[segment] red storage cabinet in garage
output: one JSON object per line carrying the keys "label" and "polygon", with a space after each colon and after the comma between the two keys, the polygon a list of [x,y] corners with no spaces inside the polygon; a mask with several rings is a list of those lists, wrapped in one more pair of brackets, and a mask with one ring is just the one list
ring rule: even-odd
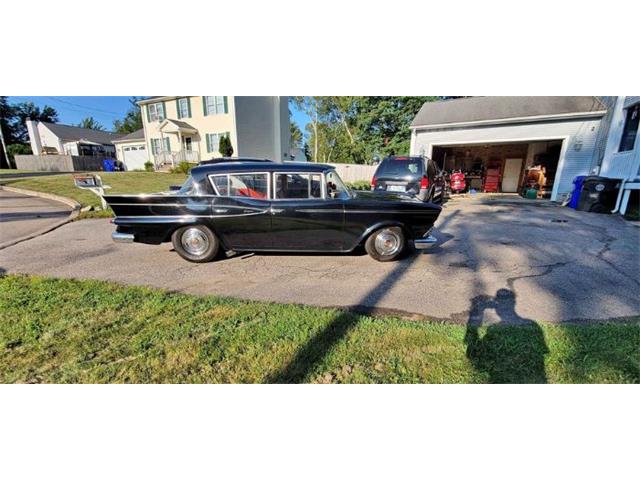
{"label": "red storage cabinet in garage", "polygon": [[489,193],[495,193],[499,192],[501,178],[501,174],[502,168],[501,162],[494,161],[489,163],[486,170],[485,175],[483,186],[483,191]]}

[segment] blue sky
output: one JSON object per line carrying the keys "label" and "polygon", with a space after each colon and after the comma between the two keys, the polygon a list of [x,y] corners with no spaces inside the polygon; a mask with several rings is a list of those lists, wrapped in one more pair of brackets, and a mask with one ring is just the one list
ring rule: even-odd
{"label": "blue sky", "polygon": [[[109,96],[105,97],[95,96],[31,96],[9,96],[8,103],[17,103],[30,101],[40,107],[48,105],[56,109],[61,124],[77,124],[86,117],[92,116],[108,130],[112,129],[114,120],[122,119],[130,107],[129,97]],[[294,121],[298,124],[304,134],[308,116],[291,106]]]}

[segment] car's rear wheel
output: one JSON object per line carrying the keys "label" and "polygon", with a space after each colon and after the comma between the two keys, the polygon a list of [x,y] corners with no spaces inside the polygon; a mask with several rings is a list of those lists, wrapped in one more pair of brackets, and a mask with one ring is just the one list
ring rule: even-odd
{"label": "car's rear wheel", "polygon": [[201,225],[193,225],[180,228],[173,233],[172,238],[172,242],[175,250],[181,257],[191,262],[202,263],[211,261],[217,254],[219,250],[220,243],[217,237],[208,227]]}
{"label": "car's rear wheel", "polygon": [[401,228],[397,227],[386,227],[378,230],[369,236],[365,244],[365,249],[371,257],[382,262],[397,260],[403,252],[405,248],[406,240],[405,236]]}

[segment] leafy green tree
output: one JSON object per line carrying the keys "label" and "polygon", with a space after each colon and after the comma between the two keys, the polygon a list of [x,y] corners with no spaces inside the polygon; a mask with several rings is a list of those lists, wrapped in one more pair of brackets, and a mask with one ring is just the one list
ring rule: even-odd
{"label": "leafy green tree", "polygon": [[32,154],[32,150],[30,144],[12,144],[7,146],[7,152],[12,162],[16,155],[27,155]]}
{"label": "leafy green tree", "polygon": [[105,130],[103,126],[92,117],[85,117],[77,126],[79,127],[94,130],[103,131]]}
{"label": "leafy green tree", "polygon": [[224,135],[220,138],[219,145],[219,153],[224,157],[230,157],[233,155],[234,151],[231,141],[228,135]]}
{"label": "leafy green tree", "polygon": [[[7,96],[0,96],[0,125],[7,150],[13,145],[27,145],[29,140],[25,121],[29,118],[33,120],[54,123],[58,122],[57,112],[52,107],[46,106],[41,109],[31,102],[25,102],[14,104],[10,104]],[[0,151],[0,168],[9,168],[8,159],[4,157],[4,152]],[[13,147],[13,149],[21,149],[21,147]]]}
{"label": "leafy green tree", "polygon": [[303,143],[303,134],[300,128],[294,122],[290,121],[291,148],[300,148]]}
{"label": "leafy green tree", "polygon": [[116,120],[114,123],[114,131],[118,133],[126,134],[134,132],[143,128],[141,109],[137,102],[144,97],[133,97],[129,99],[131,106],[123,120]]}
{"label": "leafy green tree", "polygon": [[311,120],[307,126],[307,130],[311,131],[313,140],[309,142],[312,146],[312,162],[318,162],[319,140],[319,130],[320,118],[323,113],[319,110],[322,108],[321,101],[323,97],[295,96],[291,98],[292,103],[300,110],[304,112]]}
{"label": "leafy green tree", "polygon": [[313,161],[333,161],[349,163],[366,163],[371,161],[374,155],[408,154],[410,144],[410,124],[424,102],[438,100],[438,97],[389,97],[337,96],[333,97],[293,97],[293,104],[312,118],[308,126],[309,144],[313,146]]}
{"label": "leafy green tree", "polygon": [[9,139],[5,138],[5,142],[9,144],[18,143],[28,143],[29,139],[26,124],[27,119],[44,122],[53,123],[58,123],[58,115],[55,109],[49,106],[45,106],[41,109],[31,102],[22,102],[11,106],[13,110],[13,114],[11,123]]}
{"label": "leafy green tree", "polygon": [[[8,138],[10,134],[10,122],[13,115],[13,111],[12,107],[8,104],[8,100],[6,96],[0,96],[0,132],[4,139],[5,145]],[[0,168],[9,168],[10,166],[7,158],[6,158],[4,150],[0,144]]]}

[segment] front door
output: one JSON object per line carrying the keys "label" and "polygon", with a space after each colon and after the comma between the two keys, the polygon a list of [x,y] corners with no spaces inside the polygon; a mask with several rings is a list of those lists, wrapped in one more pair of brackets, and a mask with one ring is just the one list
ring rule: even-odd
{"label": "front door", "polygon": [[523,160],[521,159],[515,159],[505,159],[502,183],[502,192],[509,193],[514,193],[518,191],[519,184]]}
{"label": "front door", "polygon": [[273,250],[324,251],[339,251],[345,249],[344,232],[344,200],[337,198],[327,198],[322,185],[323,177],[319,174],[297,173],[278,173],[273,173],[273,199],[271,205],[271,241]]}
{"label": "front door", "polygon": [[183,149],[186,151],[191,152],[192,150],[192,138],[190,137],[183,137]]}

